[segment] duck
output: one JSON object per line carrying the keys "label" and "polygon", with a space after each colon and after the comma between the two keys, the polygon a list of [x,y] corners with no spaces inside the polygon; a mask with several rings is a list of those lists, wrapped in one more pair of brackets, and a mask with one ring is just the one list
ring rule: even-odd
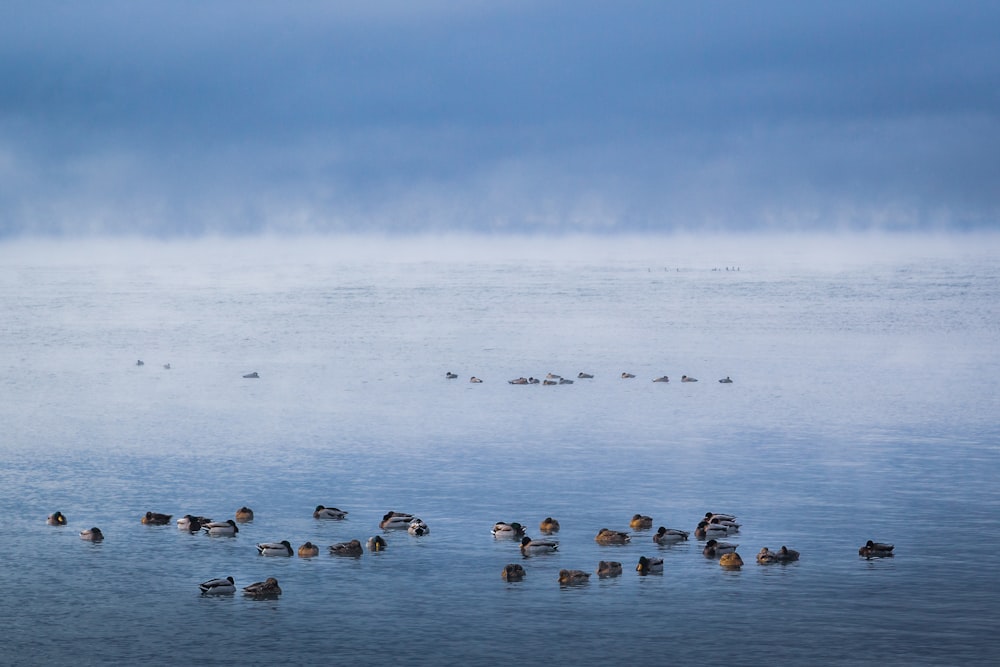
{"label": "duck", "polygon": [[631,373],[627,372],[623,372],[621,375],[622,380],[623,379],[630,379],[635,377],[635,375]]}
{"label": "duck", "polygon": [[152,525],[166,525],[170,523],[172,515],[151,512],[147,511],[141,519],[141,524]]}
{"label": "duck", "polygon": [[630,541],[630,536],[626,532],[616,531],[606,528],[601,528],[594,540],[601,544],[624,544]]}
{"label": "duck", "polygon": [[520,564],[512,563],[504,566],[502,573],[502,578],[507,581],[510,582],[520,581],[524,579],[526,573],[523,567]]}
{"label": "duck", "polygon": [[565,378],[559,378],[558,383],[560,385],[569,384],[573,384],[574,380],[569,379]]}
{"label": "duck", "polygon": [[163,368],[170,371],[171,367],[170,363],[167,363],[163,365]]}
{"label": "duck", "polygon": [[299,558],[311,558],[319,555],[319,547],[309,541],[307,541],[298,548],[297,553]]}
{"label": "duck", "polygon": [[652,379],[654,380],[651,381],[656,382],[665,383],[669,383],[669,377],[666,375]]}
{"label": "duck", "polygon": [[593,379],[594,375],[589,373],[583,372],[579,372],[577,377],[579,378],[577,379]]}
{"label": "duck", "polygon": [[528,380],[528,384],[539,384],[541,381],[538,379],[533,377],[529,377]]}
{"label": "duck", "polygon": [[236,589],[234,580],[232,576],[228,576],[224,578],[217,578],[209,580],[198,585],[202,595],[223,595],[234,594]]}
{"label": "duck", "polygon": [[562,585],[567,585],[580,584],[589,581],[590,574],[581,570],[561,569],[559,573],[559,583]]}
{"label": "duck", "polygon": [[491,530],[492,535],[496,538],[501,539],[519,539],[525,535],[525,528],[519,523],[515,522],[511,523],[501,522],[497,522]]}
{"label": "duck", "polygon": [[872,540],[868,540],[865,545],[859,548],[859,555],[867,559],[889,557],[894,556],[893,550],[895,545],[876,542]]}
{"label": "duck", "polygon": [[319,519],[344,519],[349,512],[333,507],[326,507],[318,504],[313,514],[314,518]]}
{"label": "duck", "polygon": [[728,533],[734,533],[739,531],[741,525],[731,520],[725,520],[718,517],[714,517],[708,522],[710,526],[723,526]]}
{"label": "duck", "polygon": [[380,536],[376,535],[369,538],[366,543],[368,550],[373,552],[386,550],[387,544],[386,540]]}
{"label": "duck", "polygon": [[97,542],[103,541],[104,536],[101,530],[97,527],[92,527],[92,528],[81,531],[80,534],[81,539],[88,541]]}
{"label": "duck", "polygon": [[715,558],[727,553],[733,553],[739,545],[726,542],[720,542],[715,539],[710,539],[706,544],[703,550],[703,554],[708,558]]}
{"label": "duck", "polygon": [[47,517],[46,524],[53,526],[63,526],[67,525],[67,518],[59,511],[57,511]]}
{"label": "duck", "polygon": [[136,362],[136,366],[142,366],[144,365],[144,361],[140,359],[139,358]]}
{"label": "duck", "polygon": [[706,539],[716,537],[724,537],[729,534],[729,529],[725,526],[721,524],[711,524],[703,520],[698,525],[695,530],[695,536],[699,539]]}
{"label": "duck", "polygon": [[469,382],[472,383],[481,383],[484,381],[483,380],[475,376],[471,376]]}
{"label": "duck", "polygon": [[733,382],[729,376],[725,376],[727,377],[723,378],[718,381],[719,383],[728,384],[733,383]]}
{"label": "duck", "polygon": [[519,377],[514,379],[508,380],[508,383],[514,385],[529,385],[529,380],[523,377]]}
{"label": "duck", "polygon": [[203,530],[209,535],[214,536],[235,536],[239,531],[234,520],[230,519],[224,522],[210,522],[202,525]]}
{"label": "duck", "polygon": [[560,525],[558,521],[551,517],[547,517],[541,521],[539,525],[539,529],[542,533],[547,534],[558,532],[560,529]]}
{"label": "duck", "polygon": [[454,373],[449,371],[450,372],[446,372],[445,377],[447,379],[457,379],[458,375]]}
{"label": "duck", "polygon": [[743,561],[739,554],[735,552],[731,552],[722,554],[719,559],[719,565],[724,568],[729,569],[738,569],[743,565]]}
{"label": "duck", "polygon": [[716,513],[709,511],[704,514],[704,520],[707,522],[712,522],[713,519],[717,519],[721,521],[726,521],[735,522],[737,518],[735,515],[728,514],[722,513]]}
{"label": "duck", "polygon": [[763,547],[756,556],[756,561],[758,564],[765,565],[776,563],[777,561],[775,552],[771,552],[767,547]]}
{"label": "duck", "polygon": [[289,557],[293,555],[293,550],[291,545],[288,540],[284,540],[279,543],[260,543],[256,545],[260,556],[278,556]]}
{"label": "duck", "polygon": [[562,376],[550,372],[546,374],[546,379],[554,380],[558,380],[562,379]]}
{"label": "duck", "polygon": [[663,545],[687,540],[689,536],[688,532],[676,529],[671,529],[661,526],[660,526],[652,539],[655,543]]}
{"label": "duck", "polygon": [[176,521],[178,529],[185,530],[192,532],[199,532],[203,526],[213,522],[210,518],[206,517],[195,516],[188,514]]}
{"label": "duck", "polygon": [[255,371],[247,374],[244,374],[242,377],[246,379],[258,379],[259,377],[259,373]]}
{"label": "duck", "polygon": [[652,528],[653,520],[651,517],[639,514],[634,514],[630,522],[630,527],[634,529],[647,529]]}
{"label": "duck", "polygon": [[354,539],[350,541],[338,543],[330,546],[329,549],[332,555],[342,556],[357,557],[361,556],[363,552],[362,546],[359,540]]}
{"label": "duck", "polygon": [[783,545],[776,553],[776,559],[780,562],[788,562],[797,561],[799,558],[799,552],[795,550],[789,549]]}
{"label": "duck", "polygon": [[558,542],[549,540],[532,540],[532,538],[526,536],[521,539],[520,549],[523,555],[527,556],[535,554],[550,553],[554,552],[558,550]]}
{"label": "duck", "polygon": [[636,567],[636,571],[643,575],[654,573],[659,573],[663,571],[663,559],[658,557],[653,557],[641,556]]}
{"label": "duck", "polygon": [[248,596],[259,598],[273,598],[279,596],[282,592],[277,580],[273,577],[269,577],[264,582],[256,582],[243,588],[244,594]]}
{"label": "duck", "polygon": [[254,517],[254,513],[253,510],[245,506],[244,506],[236,511],[235,516],[235,521],[242,523],[253,521]]}
{"label": "duck", "polygon": [[379,525],[384,530],[407,529],[414,516],[410,514],[391,511],[384,515]]}
{"label": "duck", "polygon": [[684,382],[698,382],[698,380],[697,379],[686,375],[682,375],[681,381]]}
{"label": "duck", "polygon": [[622,563],[615,561],[604,561],[600,561],[596,572],[600,578],[606,578],[618,576],[622,574],[623,570]]}
{"label": "duck", "polygon": [[429,534],[429,528],[423,520],[415,517],[409,524],[407,528],[408,534],[415,536],[423,536]]}
{"label": "duck", "polygon": [[559,382],[555,380],[549,379],[545,379],[542,381],[542,385],[547,386],[553,386],[559,384]]}

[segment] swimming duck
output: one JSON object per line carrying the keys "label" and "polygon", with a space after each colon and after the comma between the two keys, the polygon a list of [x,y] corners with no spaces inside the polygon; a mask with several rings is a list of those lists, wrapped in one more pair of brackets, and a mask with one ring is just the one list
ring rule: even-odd
{"label": "swimming duck", "polygon": [[502,578],[507,581],[511,582],[523,580],[526,574],[524,569],[520,564],[512,563],[504,566],[502,573]]}
{"label": "swimming duck", "polygon": [[562,585],[570,585],[584,583],[589,580],[590,574],[580,570],[574,570],[562,569],[559,573],[559,583]]}
{"label": "swimming duck", "polygon": [[720,566],[729,569],[738,569],[743,565],[743,561],[739,554],[735,552],[731,552],[729,553],[725,553],[720,556],[719,562]]}
{"label": "swimming duck", "polygon": [[244,506],[235,512],[235,519],[237,522],[244,523],[249,522],[254,520],[254,514],[253,510],[245,506]]}
{"label": "swimming duck", "polygon": [[624,372],[620,375],[622,379],[628,379],[633,378],[636,376],[634,374],[626,372]]}
{"label": "swimming duck", "polygon": [[776,559],[780,562],[791,562],[799,559],[799,552],[795,550],[789,549],[783,545],[776,553]]}
{"label": "swimming duck", "polygon": [[170,363],[167,363],[163,365],[163,368],[170,371],[171,367]]}
{"label": "swimming duck", "polygon": [[536,378],[532,377],[528,377],[528,384],[539,384],[540,380]]}
{"label": "swimming duck", "polygon": [[616,531],[606,528],[602,528],[595,537],[595,541],[601,544],[624,544],[630,541],[630,536],[626,532]]}
{"label": "swimming duck", "polygon": [[725,526],[721,524],[711,524],[703,520],[698,525],[695,530],[695,536],[699,539],[704,539],[716,537],[724,537],[729,534],[729,529]]}
{"label": "swimming duck", "polygon": [[663,571],[663,558],[640,556],[636,569],[641,575],[653,573],[658,573]]}
{"label": "swimming duck", "polygon": [[592,379],[595,375],[583,372],[579,372],[577,377],[580,379]]}
{"label": "swimming duck", "polygon": [[242,377],[246,379],[255,379],[259,378],[259,373],[255,371],[247,374],[244,374]]}
{"label": "swimming duck", "polygon": [[532,540],[530,537],[526,536],[521,539],[520,549],[523,555],[527,556],[535,554],[550,553],[558,550],[558,542],[549,540]]}
{"label": "swimming duck", "polygon": [[408,524],[407,530],[410,535],[417,536],[421,536],[429,534],[429,528],[425,522],[419,518],[415,518]]}
{"label": "swimming duck", "polygon": [[386,549],[387,543],[385,539],[380,536],[376,535],[371,537],[367,541],[367,547],[369,551],[382,551]]}
{"label": "swimming duck", "polygon": [[330,546],[329,549],[332,555],[343,556],[358,557],[363,554],[363,549],[359,540],[355,539],[347,542],[338,543]]}
{"label": "swimming duck", "polygon": [[718,517],[713,517],[709,522],[709,526],[721,526],[725,528],[728,533],[734,533],[739,531],[741,525],[734,521],[722,519]]}
{"label": "swimming duck", "polygon": [[501,539],[519,539],[525,535],[525,528],[519,523],[515,522],[511,523],[497,522],[491,530],[492,535],[496,538]]}
{"label": "swimming duck", "polygon": [[335,507],[326,507],[322,505],[318,505],[314,511],[313,518],[322,519],[344,519],[348,513],[347,511],[341,510]]}
{"label": "swimming duck", "polygon": [[484,382],[480,379],[474,376],[472,376],[469,381],[471,383],[481,383]]}
{"label": "swimming duck", "polygon": [[309,541],[306,542],[298,548],[297,553],[300,558],[311,558],[319,555],[319,547]]}
{"label": "swimming duck", "polygon": [[721,521],[726,521],[735,522],[737,517],[734,515],[722,513],[714,513],[709,511],[704,514],[704,520],[707,522],[712,522],[713,519],[717,519]]}
{"label": "swimming duck", "polygon": [[550,372],[546,374],[546,378],[552,380],[558,380],[562,379],[562,376]]}
{"label": "swimming duck", "polygon": [[212,579],[198,585],[202,595],[225,595],[235,593],[236,587],[232,576],[227,576],[229,577]]}
{"label": "swimming duck", "polygon": [[708,558],[715,558],[727,553],[733,553],[739,545],[726,542],[720,542],[715,539],[710,539],[706,544],[703,550],[703,554]]}
{"label": "swimming duck", "polygon": [[529,380],[523,377],[519,377],[519,378],[508,380],[508,383],[514,385],[525,385],[529,384]]}
{"label": "swimming duck", "polygon": [[699,381],[695,378],[689,376],[683,375],[682,376],[681,381],[684,382],[697,382]]}
{"label": "swimming duck", "polygon": [[81,531],[80,534],[81,539],[94,542],[99,542],[103,540],[104,536],[101,530],[97,527],[92,527],[92,528]]}
{"label": "swimming duck", "polygon": [[176,521],[178,529],[185,530],[192,532],[199,532],[202,528],[204,526],[212,522],[211,518],[195,516],[188,514]]}
{"label": "swimming duck", "polygon": [[390,511],[383,516],[380,526],[383,530],[407,529],[414,516],[410,514]]}
{"label": "swimming duck", "polygon": [[551,534],[559,531],[560,525],[558,521],[551,517],[547,517],[540,522],[539,527],[540,531],[545,534]]}
{"label": "swimming duck", "polygon": [[61,512],[57,511],[47,517],[46,524],[53,526],[63,526],[67,524],[67,519]]}
{"label": "swimming duck", "polygon": [[446,372],[445,377],[447,379],[455,379],[459,376],[458,375],[454,373],[449,371],[450,372]]}
{"label": "swimming duck", "polygon": [[235,536],[239,531],[234,520],[230,519],[224,522],[210,522],[202,525],[203,530],[209,535],[214,536]]}
{"label": "swimming duck", "polygon": [[652,381],[655,382],[665,383],[669,383],[669,377],[665,375],[653,379]]}
{"label": "swimming duck", "polygon": [[141,519],[141,523],[148,525],[168,525],[173,515],[162,514],[147,511]]}
{"label": "swimming duck", "polygon": [[243,588],[244,594],[248,596],[259,598],[273,598],[279,596],[282,592],[277,580],[273,577],[269,577],[263,582],[257,582]]}
{"label": "swimming duck", "polygon": [[280,556],[289,557],[293,555],[293,550],[289,541],[284,540],[279,543],[260,543],[256,545],[260,556]]}
{"label": "swimming duck", "polygon": [[651,517],[638,514],[634,514],[630,522],[630,527],[634,529],[647,529],[652,528],[653,520]]}
{"label": "swimming duck", "polygon": [[600,561],[598,566],[597,573],[600,578],[606,578],[620,576],[623,571],[622,565],[620,562],[612,561]]}
{"label": "swimming duck", "polygon": [[894,556],[893,550],[895,545],[875,542],[872,540],[868,540],[865,545],[859,548],[859,555],[868,559],[890,557]]}
{"label": "swimming duck", "polygon": [[573,380],[564,378],[560,378],[557,383],[561,385],[566,384],[573,384],[574,382]]}
{"label": "swimming duck", "polygon": [[728,375],[724,378],[719,380],[718,382],[721,383],[726,384],[733,383],[733,382]]}
{"label": "swimming duck", "polygon": [[144,365],[144,361],[140,359],[136,361],[136,366],[142,366]]}
{"label": "swimming duck", "polygon": [[771,552],[767,547],[763,547],[756,556],[756,561],[758,564],[765,565],[776,563],[777,561],[775,552]]}
{"label": "swimming duck", "polygon": [[689,536],[688,532],[676,529],[669,529],[660,525],[657,532],[652,538],[655,543],[663,545],[687,540]]}
{"label": "swimming duck", "polygon": [[542,381],[542,385],[547,386],[553,386],[559,384],[556,380],[546,379]]}

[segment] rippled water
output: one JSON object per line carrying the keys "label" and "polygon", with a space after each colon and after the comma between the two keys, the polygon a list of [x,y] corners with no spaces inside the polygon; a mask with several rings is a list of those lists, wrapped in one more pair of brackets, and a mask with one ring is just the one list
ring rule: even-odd
{"label": "rippled water", "polygon": [[[1000,607],[989,583],[997,562],[998,533],[1000,276],[994,238],[944,248],[937,244],[816,264],[796,248],[729,248],[724,258],[711,244],[581,253],[557,244],[540,257],[478,251],[459,260],[399,244],[390,259],[344,241],[312,244],[131,246],[124,250],[9,245],[0,249],[0,400],[4,569],[11,612],[5,622],[5,658],[17,663],[252,663],[301,660],[385,660],[408,664],[727,662],[989,664],[1000,647],[994,628]],[[592,539],[601,526],[625,530],[633,513],[652,514],[655,524],[691,530],[706,510],[737,513],[744,569],[728,572],[702,556],[699,540],[661,549],[641,530],[623,547],[601,547]],[[415,512],[431,526],[428,537],[389,532],[387,551],[347,560],[325,554],[327,544],[379,533],[378,520],[389,509]],[[257,518],[233,538],[213,538],[139,524],[145,511],[230,518],[240,505],[253,506]],[[488,529],[497,521],[520,521],[533,533],[547,514],[561,520],[559,553],[523,559],[514,542],[493,540]],[[275,575],[285,593],[276,601],[199,597],[197,583],[230,574],[240,586]],[[560,568],[594,570],[599,560],[621,560],[624,576],[560,588]],[[320,543],[325,552],[313,560],[258,557],[255,542]],[[551,373],[596,375],[566,386],[511,386],[506,379]],[[803,553],[801,561],[785,566],[757,567],[754,553],[784,544]],[[896,543],[894,559],[859,560],[856,548],[870,538]],[[664,574],[641,577],[633,570],[640,554],[664,557]],[[310,512],[319,503],[349,510],[345,521],[315,521]],[[525,565],[526,580],[508,585],[499,573],[509,561]],[[108,536],[103,544],[83,543],[77,532],[95,524]],[[49,528],[43,519],[57,509],[69,516],[69,527]]]}

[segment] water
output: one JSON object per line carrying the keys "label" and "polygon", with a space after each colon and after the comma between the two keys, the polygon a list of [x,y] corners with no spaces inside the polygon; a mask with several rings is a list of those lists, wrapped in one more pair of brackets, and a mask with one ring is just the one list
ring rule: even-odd
{"label": "water", "polygon": [[[387,660],[402,664],[729,662],[987,664],[995,661],[997,604],[989,582],[998,561],[998,400],[1000,280],[995,237],[941,243],[798,239],[787,244],[708,241],[556,242],[527,249],[500,241],[435,246],[429,241],[222,242],[85,244],[17,243],[0,246],[0,483],[9,613],[5,621],[4,660],[13,664],[182,663],[236,664],[307,660]],[[641,530],[623,547],[601,547],[592,539],[600,527],[626,530],[632,513],[650,514],[658,524],[690,530],[707,510],[737,513],[744,569],[729,573],[701,555],[701,541],[660,548]],[[427,537],[388,533],[389,549],[354,560],[327,556],[328,544],[377,534],[380,516],[391,509],[415,512],[432,528]],[[243,504],[257,513],[235,538],[213,538],[139,524],[145,511],[230,517]],[[488,531],[495,521],[520,521],[532,536],[548,514],[561,520],[559,553],[522,559],[514,543],[494,540]],[[277,601],[199,597],[197,583],[230,574],[240,586],[275,575],[285,592]],[[559,568],[594,570],[601,559],[624,562],[624,576],[561,589]],[[316,560],[259,558],[254,543],[285,540],[324,547]],[[571,377],[584,370],[596,376],[567,386],[511,386],[506,379],[551,372]],[[752,561],[760,547],[784,544],[804,554],[794,565],[762,567]],[[894,559],[859,560],[856,548],[869,538],[896,543]],[[664,557],[664,574],[640,577],[633,570],[640,554]],[[349,510],[347,520],[319,522],[310,516],[317,503]],[[509,561],[525,565],[526,580],[508,585],[499,575]],[[77,532],[96,524],[108,537],[102,545],[83,542]],[[52,528],[43,519],[59,509],[71,525]]]}

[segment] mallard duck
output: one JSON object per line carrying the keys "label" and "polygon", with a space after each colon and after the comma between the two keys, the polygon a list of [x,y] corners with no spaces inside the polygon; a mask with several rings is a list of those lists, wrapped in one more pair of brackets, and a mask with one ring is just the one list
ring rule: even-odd
{"label": "mallard duck", "polygon": [[282,592],[277,580],[273,577],[269,577],[263,582],[257,582],[243,588],[244,594],[248,596],[259,598],[271,598],[279,596]]}
{"label": "mallard duck", "polygon": [[249,522],[254,520],[254,514],[253,510],[245,506],[244,506],[235,512],[235,519],[237,522],[244,523]]}
{"label": "mallard duck", "polygon": [[708,522],[710,526],[723,526],[730,533],[738,532],[741,525],[732,520],[714,516]]}
{"label": "mallard duck", "polygon": [[559,384],[559,382],[555,380],[549,379],[545,379],[542,381],[542,385],[547,386],[553,386]]}
{"label": "mallard duck", "polygon": [[279,543],[260,543],[256,545],[260,556],[280,556],[289,557],[293,555],[293,550],[291,545],[288,540],[284,540]]}
{"label": "mallard duck", "polygon": [[776,563],[777,561],[775,552],[771,552],[767,547],[763,547],[756,556],[756,561],[758,564],[765,565]]}
{"label": "mallard duck", "polygon": [[663,559],[658,557],[652,557],[640,556],[636,569],[642,575],[662,572],[663,568]]}
{"label": "mallard duck", "polygon": [[698,380],[697,379],[686,375],[682,375],[681,381],[684,382],[698,382]]}
{"label": "mallard duck", "polygon": [[172,517],[172,515],[163,514],[147,511],[141,519],[141,523],[148,525],[165,525],[169,524]]}
{"label": "mallard duck", "polygon": [[142,366],[144,365],[144,361],[140,359],[136,361],[136,366]]}
{"label": "mallard duck", "polygon": [[580,372],[577,377],[580,379],[593,379],[594,375],[584,372]]}
{"label": "mallard duck", "polygon": [[520,564],[512,563],[506,565],[503,569],[502,574],[502,578],[507,581],[520,581],[524,579],[525,575],[525,570]]}
{"label": "mallard duck", "polygon": [[546,379],[555,380],[563,379],[562,378],[562,376],[550,372],[546,374]]}
{"label": "mallard duck", "polygon": [[63,526],[67,524],[67,519],[61,512],[57,511],[47,517],[46,524],[53,526]]}
{"label": "mallard duck", "polygon": [[734,552],[739,545],[726,542],[720,542],[715,539],[709,539],[703,550],[703,554],[709,558],[716,558],[724,554]]}
{"label": "mallard duck", "polygon": [[695,530],[695,534],[696,538],[701,539],[724,537],[729,534],[729,530],[726,526],[719,524],[711,524],[703,520],[698,525]]}
{"label": "mallard duck", "polygon": [[235,536],[239,531],[234,520],[230,519],[224,522],[210,522],[202,525],[203,530],[209,535],[214,536]]}
{"label": "mallard duck", "polygon": [[508,383],[514,385],[528,385],[530,381],[522,376],[514,379],[508,380]]}
{"label": "mallard duck", "polygon": [[322,505],[317,505],[313,515],[317,519],[344,519],[348,513],[347,511],[341,510],[335,507],[326,507]]}
{"label": "mallard duck", "polygon": [[729,376],[724,377],[726,378],[721,379],[718,381],[719,383],[728,384],[733,382]]}
{"label": "mallard duck", "polygon": [[520,549],[523,555],[527,556],[530,555],[555,552],[558,548],[558,542],[549,540],[532,540],[530,537],[526,536],[521,539]]}
{"label": "mallard duck", "polygon": [[789,549],[784,545],[775,553],[776,559],[780,562],[791,562],[799,559],[799,552],[795,550]]}
{"label": "mallard duck", "polygon": [[371,537],[367,541],[367,546],[368,550],[373,552],[378,551],[382,551],[386,549],[387,543],[385,539],[380,536],[376,535]]}
{"label": "mallard duck", "polygon": [[601,544],[624,544],[630,541],[630,537],[627,532],[616,531],[606,528],[602,528],[596,536],[594,540]]}
{"label": "mallard duck", "polygon": [[689,536],[688,532],[676,529],[669,529],[660,525],[657,532],[652,539],[655,543],[663,545],[687,540]]}
{"label": "mallard duck", "polygon": [[720,566],[729,569],[738,569],[743,565],[743,561],[739,554],[735,552],[728,552],[730,553],[725,553],[720,556],[719,561]]}
{"label": "mallard duck", "polygon": [[101,541],[105,538],[102,532],[98,527],[92,527],[92,528],[81,531],[80,534],[81,539],[88,541],[97,542]]}
{"label": "mallard duck", "polygon": [[298,548],[297,553],[300,558],[311,558],[319,555],[319,547],[309,541],[307,541]]}
{"label": "mallard duck", "polygon": [[569,384],[573,384],[574,380],[569,379],[565,378],[561,378],[557,381],[559,385]]}
{"label": "mallard duck", "polygon": [[865,545],[859,548],[859,555],[865,557],[866,559],[892,557],[893,553],[894,545],[876,542],[872,540],[868,540]]}
{"label": "mallard duck", "polygon": [[455,379],[459,376],[458,375],[454,373],[449,371],[450,372],[446,372],[445,377],[447,379]]}
{"label": "mallard duck", "polygon": [[232,575],[224,578],[217,578],[198,584],[202,595],[226,595],[235,593],[236,588]]}
{"label": "mallard duck", "polygon": [[568,585],[584,583],[589,580],[590,574],[580,570],[561,569],[559,573],[559,583],[563,585]]}
{"label": "mallard duck", "polygon": [[623,571],[622,565],[620,562],[612,561],[602,561],[599,562],[597,573],[600,578],[607,578],[621,575]]}
{"label": "mallard duck", "polygon": [[654,382],[665,383],[669,383],[669,377],[665,375],[653,379],[652,381]]}
{"label": "mallard duck", "polygon": [[551,517],[547,517],[540,522],[539,527],[540,531],[545,534],[549,534],[557,532],[560,530],[560,525],[558,521]]}
{"label": "mallard duck", "polygon": [[511,523],[501,522],[497,522],[491,530],[492,535],[496,538],[501,539],[519,539],[525,535],[525,528],[519,523],[515,522]]}
{"label": "mallard duck", "polygon": [[259,373],[255,371],[247,374],[244,374],[242,377],[246,379],[258,379],[259,377]]}
{"label": "mallard duck", "polygon": [[634,514],[630,522],[630,527],[634,529],[647,529],[652,528],[653,520],[651,517],[638,514]]}
{"label": "mallard duck", "polygon": [[359,540],[355,539],[347,542],[338,543],[330,546],[329,549],[332,555],[343,556],[358,557],[363,554],[363,549]]}
{"label": "mallard duck", "polygon": [[380,523],[380,527],[384,530],[407,529],[410,523],[414,518],[412,514],[390,511],[384,515]]}
{"label": "mallard duck", "polygon": [[538,379],[533,377],[529,377],[528,380],[528,384],[530,385],[535,384],[539,384],[541,381]]}
{"label": "mallard duck", "polygon": [[469,382],[472,383],[481,383],[484,381],[483,380],[477,377],[473,376],[471,376]]}
{"label": "mallard duck", "polygon": [[190,532],[199,532],[203,526],[213,522],[209,517],[199,517],[188,514],[176,521],[179,530],[186,530]]}
{"label": "mallard duck", "polygon": [[407,528],[408,534],[415,536],[423,536],[429,534],[429,528],[425,522],[418,518],[414,518],[409,524]]}
{"label": "mallard duck", "polygon": [[718,519],[722,521],[730,521],[735,522],[737,517],[734,515],[722,513],[714,513],[710,511],[705,513],[704,518],[705,522],[710,522],[714,519]]}
{"label": "mallard duck", "polygon": [[622,379],[628,379],[633,378],[636,376],[633,374],[628,372],[624,372],[620,375]]}

